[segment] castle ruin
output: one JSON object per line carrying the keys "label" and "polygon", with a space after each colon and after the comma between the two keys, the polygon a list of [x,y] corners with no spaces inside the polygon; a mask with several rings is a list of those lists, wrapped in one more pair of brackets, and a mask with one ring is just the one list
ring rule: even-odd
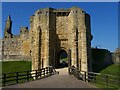
{"label": "castle ruin", "polygon": [[4,31],[4,37],[2,43],[2,49],[3,47],[2,52],[3,59],[4,61],[9,60],[31,60],[31,56],[30,49],[31,51],[30,46],[30,42],[29,35],[30,37],[28,27],[21,27],[20,30],[20,34],[18,35],[13,35],[11,31],[12,25],[12,21],[10,15],[9,15],[6,21],[6,25]]}
{"label": "castle ruin", "polygon": [[41,69],[39,68],[50,66],[55,66],[59,65],[59,56],[62,51],[65,51],[68,55],[68,51],[71,50],[71,66],[75,66],[76,67],[80,70],[87,71],[91,70],[91,42],[92,38],[90,24],[90,16],[81,9],[76,7],[70,7],[72,8],[64,9],[60,9],[46,8],[38,10],[30,17],[30,29],[29,31],[27,27],[21,27],[20,30],[20,35],[13,35],[11,32],[12,24],[11,17],[9,16],[6,22],[5,31],[4,29],[3,49],[3,54],[4,58],[16,57],[17,58],[32,59],[32,70]]}

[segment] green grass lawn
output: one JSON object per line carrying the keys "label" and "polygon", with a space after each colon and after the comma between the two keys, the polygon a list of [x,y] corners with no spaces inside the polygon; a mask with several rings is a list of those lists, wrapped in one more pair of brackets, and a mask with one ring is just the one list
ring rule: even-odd
{"label": "green grass lawn", "polygon": [[31,70],[31,62],[29,61],[9,61],[5,62],[2,62],[2,73],[16,72],[22,71]]}
{"label": "green grass lawn", "polygon": [[[112,76],[108,77],[108,83],[112,85],[108,86],[110,85],[106,86],[105,84],[107,83],[105,81],[106,79],[104,75],[102,76],[98,76],[97,74],[96,79],[96,84],[94,84],[98,87],[103,88],[112,88],[115,90],[117,89],[115,89],[114,88],[118,88],[118,83],[113,82],[118,80],[118,77],[110,77]],[[119,71],[118,69],[119,65],[117,64],[113,64],[109,66],[100,72],[102,74],[108,74],[116,76],[120,76],[118,75]],[[103,78],[102,80],[100,79]]]}
{"label": "green grass lawn", "polygon": [[100,73],[109,74],[113,75],[118,76],[118,73],[119,69],[118,71],[119,64],[113,64],[111,65],[100,72]]}
{"label": "green grass lawn", "polygon": [[[6,85],[15,84],[16,84],[16,73],[13,73],[14,72],[19,72],[19,75],[26,75],[24,76],[20,76],[19,79],[22,78],[26,78],[24,79],[19,80],[19,83],[26,82],[27,72],[21,72],[23,71],[27,71],[31,70],[31,62],[29,61],[5,61],[7,62],[2,62],[2,73],[7,75],[6,76],[6,77],[10,77],[12,78],[6,78],[6,81],[10,80],[13,80],[9,82],[6,82]],[[13,74],[5,74],[7,73],[11,73]],[[15,77],[12,77],[13,75]],[[29,79],[32,80],[32,78]]]}
{"label": "green grass lawn", "polygon": [[[19,72],[24,71],[31,70],[31,62],[29,61],[9,61],[7,62],[2,62],[2,73]],[[118,64],[114,64],[112,65],[111,65],[100,72],[100,73],[104,74],[108,74],[118,76],[118,70],[119,72],[118,68]],[[105,81],[104,80],[100,80],[101,76],[96,76],[97,83],[95,84],[97,87],[104,88],[110,88],[108,87],[104,86],[106,85],[99,84]],[[109,79],[116,80],[116,78],[115,78],[111,78]],[[117,84],[115,87],[109,87],[112,88],[117,88]],[[67,60],[66,58],[65,61]]]}

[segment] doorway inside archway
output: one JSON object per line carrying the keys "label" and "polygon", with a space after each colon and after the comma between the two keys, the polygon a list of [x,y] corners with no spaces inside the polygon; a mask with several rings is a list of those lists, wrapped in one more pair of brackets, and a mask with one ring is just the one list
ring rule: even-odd
{"label": "doorway inside archway", "polygon": [[66,51],[65,50],[61,50],[59,54],[59,66],[57,67],[61,68],[68,67],[68,57],[66,56],[68,56]]}

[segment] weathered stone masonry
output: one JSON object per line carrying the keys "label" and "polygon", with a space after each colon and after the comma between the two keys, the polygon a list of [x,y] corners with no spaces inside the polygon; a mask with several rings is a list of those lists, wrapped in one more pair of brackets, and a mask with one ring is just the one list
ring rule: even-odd
{"label": "weathered stone masonry", "polygon": [[[11,55],[17,55],[26,57],[27,55],[29,58],[30,54],[32,58],[32,69],[39,69],[43,67],[50,66],[57,66],[59,63],[59,52],[60,54],[61,50],[65,50],[68,53],[69,48],[71,51],[71,64],[78,68],[79,70],[83,70],[86,71],[91,70],[91,42],[92,38],[90,26],[90,16],[81,9],[76,7],[71,7],[73,8],[65,9],[58,9],[58,10],[51,8],[47,8],[41,9],[36,11],[33,16],[30,17],[30,32],[27,27],[22,27],[20,31],[20,35],[18,36],[12,35],[11,30],[11,26],[12,22],[9,16],[6,22],[6,24],[4,41],[4,45],[8,45],[3,47],[6,47],[4,48],[3,49],[4,55],[8,56]],[[14,41],[14,44],[12,44],[12,41]]]}
{"label": "weathered stone masonry", "polygon": [[12,25],[11,17],[9,15],[7,21],[6,19],[6,24],[4,32],[4,38],[2,42],[2,51],[3,61],[10,60],[31,60],[30,49],[31,51],[30,47],[30,43],[29,34],[28,27],[21,27],[20,30],[20,34],[18,35],[13,35],[11,31]]}
{"label": "weathered stone masonry", "polygon": [[[56,64],[56,67],[59,62],[58,60],[58,56],[61,50],[65,50],[67,53],[70,48],[71,52],[71,56],[72,64],[73,65],[81,70],[87,71],[91,69],[91,49],[90,51],[91,46],[91,42],[92,36],[91,38],[90,21],[90,16],[87,14],[82,10],[79,8],[73,7],[68,9],[57,10],[50,8],[41,9],[35,12],[36,13],[32,16],[31,17],[31,26],[30,31],[31,35],[32,43],[31,42],[33,48],[32,49],[32,60],[33,66],[32,64],[32,69],[36,69],[44,67],[51,65],[54,66],[54,64]],[[55,56],[55,61],[56,63],[54,63],[54,58]]]}

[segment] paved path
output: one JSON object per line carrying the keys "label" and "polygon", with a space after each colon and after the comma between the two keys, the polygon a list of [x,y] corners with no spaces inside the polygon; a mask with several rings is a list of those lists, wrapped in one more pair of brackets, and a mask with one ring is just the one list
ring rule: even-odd
{"label": "paved path", "polygon": [[70,75],[68,75],[67,70],[68,72],[68,68],[63,68],[65,69],[56,69],[56,71],[59,71],[59,74],[51,76],[51,77],[46,78],[42,79],[29,82],[15,85],[10,86],[6,86],[6,87],[11,88],[97,88],[95,86],[91,85],[88,83],[84,82],[80,80],[77,80],[74,76]]}

